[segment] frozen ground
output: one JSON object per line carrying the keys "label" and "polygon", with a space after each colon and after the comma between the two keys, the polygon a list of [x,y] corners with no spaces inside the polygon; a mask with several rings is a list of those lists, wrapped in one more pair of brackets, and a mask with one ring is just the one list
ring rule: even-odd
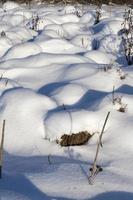
{"label": "frozen ground", "polygon": [[[95,19],[95,7],[75,7],[71,6],[63,7],[55,6],[39,7],[30,9],[8,2],[0,10],[0,32],[4,31],[6,35],[0,37],[0,116],[1,128],[3,119],[6,119],[6,125],[4,147],[3,177],[0,181],[0,200],[93,200],[133,200],[133,104],[133,66],[128,67],[125,59],[123,55],[121,37],[118,32],[122,29],[123,16],[125,8],[116,6],[111,8],[111,13],[109,6],[102,5],[102,18],[100,24],[94,25]],[[110,115],[103,138],[103,147],[100,152],[98,163],[103,168],[103,172],[98,174],[93,185],[88,184],[89,169],[92,165],[94,159],[98,137],[103,125],[104,120],[108,111],[112,111]],[[91,133],[96,132],[88,144],[82,146],[68,147],[61,147],[55,142],[64,133],[69,134],[87,130]],[[115,92],[115,98],[121,98],[121,105],[117,102],[113,106],[112,99],[112,92],[114,86]],[[34,31],[32,30],[33,20],[38,15],[39,19]],[[124,113],[118,111],[121,107],[125,107]],[[105,70],[111,65],[111,69]],[[121,78],[123,75],[125,79]]]}

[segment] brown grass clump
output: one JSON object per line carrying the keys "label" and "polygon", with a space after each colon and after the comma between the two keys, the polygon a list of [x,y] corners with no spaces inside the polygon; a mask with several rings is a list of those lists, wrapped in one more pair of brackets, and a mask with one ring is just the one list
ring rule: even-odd
{"label": "brown grass clump", "polygon": [[126,111],[126,109],[127,105],[123,105],[125,106],[121,106],[118,110],[120,112],[121,112],[125,113]]}
{"label": "brown grass clump", "polygon": [[70,135],[65,134],[61,136],[61,141],[58,143],[62,146],[69,146],[82,145],[88,142],[88,141],[92,136],[89,132],[85,131],[81,131],[83,132],[80,132],[76,134],[73,133]]}

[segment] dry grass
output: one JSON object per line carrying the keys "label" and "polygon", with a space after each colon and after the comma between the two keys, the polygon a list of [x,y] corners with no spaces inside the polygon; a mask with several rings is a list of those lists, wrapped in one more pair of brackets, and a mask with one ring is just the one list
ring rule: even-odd
{"label": "dry grass", "polygon": [[120,106],[121,107],[117,110],[120,112],[125,113],[126,111],[127,105],[124,105]]}
{"label": "dry grass", "polygon": [[[64,3],[75,4],[79,3],[84,4],[93,4],[98,5],[105,4],[109,4],[110,0],[67,0],[69,1],[65,0],[41,0],[39,1],[43,3],[44,2],[45,2],[53,4],[59,3],[63,3],[64,5]],[[131,0],[112,0],[112,3],[119,4],[126,4],[131,5]],[[11,1],[19,3],[25,3],[29,4],[30,3],[35,2],[35,0],[9,0]],[[7,1],[8,0],[2,0],[1,2],[3,3]]]}
{"label": "dry grass", "polygon": [[93,134],[92,135],[88,132],[87,131],[83,131],[81,132],[80,132],[76,134],[72,133],[74,134],[69,135],[65,134],[61,136],[61,141],[58,141],[58,143],[62,146],[69,146],[82,145],[88,142],[90,138],[91,138]]}

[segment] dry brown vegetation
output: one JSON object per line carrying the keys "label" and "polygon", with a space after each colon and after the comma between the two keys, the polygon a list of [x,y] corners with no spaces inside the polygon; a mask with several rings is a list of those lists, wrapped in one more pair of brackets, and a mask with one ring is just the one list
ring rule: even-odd
{"label": "dry brown vegetation", "polygon": [[65,134],[61,136],[61,141],[58,141],[58,143],[62,146],[69,146],[82,145],[88,142],[89,140],[93,135],[92,133],[92,136],[89,132],[85,131],[80,132],[75,134],[74,133],[70,135]]}
{"label": "dry brown vegetation", "polygon": [[[111,2],[117,4],[127,4],[131,5],[131,3],[132,5],[131,0],[65,0],[67,1],[63,0],[40,0],[40,2],[56,3],[66,3],[64,2],[72,4],[80,3],[83,4],[94,4],[98,5],[103,4],[109,4]],[[26,3],[28,4],[32,2],[36,2],[36,0],[9,0],[11,1],[19,3]],[[6,2],[8,0],[1,0],[2,3]]]}

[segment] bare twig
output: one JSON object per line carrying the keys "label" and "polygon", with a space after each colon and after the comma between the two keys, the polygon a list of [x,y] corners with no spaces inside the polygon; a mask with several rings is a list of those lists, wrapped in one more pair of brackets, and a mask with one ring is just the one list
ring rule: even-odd
{"label": "bare twig", "polygon": [[8,78],[5,83],[5,87],[6,87],[8,83]]}
{"label": "bare twig", "polygon": [[1,74],[0,78],[0,82],[2,80],[3,76],[3,74]]}
{"label": "bare twig", "polygon": [[66,108],[64,104],[63,105],[63,110],[66,110]]}
{"label": "bare twig", "polygon": [[3,120],[2,130],[2,134],[0,146],[0,178],[2,178],[2,166],[3,152],[3,148],[4,140],[5,126],[5,120]]}
{"label": "bare twig", "polygon": [[112,97],[112,102],[114,106],[115,103],[115,86],[113,86]]}
{"label": "bare twig", "polygon": [[104,122],[102,130],[100,135],[99,138],[97,146],[96,153],[93,164],[90,177],[89,178],[89,183],[92,184],[93,184],[93,181],[95,177],[101,168],[101,167],[97,165],[97,161],[99,152],[100,146],[102,146],[102,141],[101,143],[102,139],[102,138],[106,124],[110,114],[110,113],[109,111],[106,117],[105,122]]}
{"label": "bare twig", "polygon": [[52,155],[49,154],[47,158],[48,158],[48,162],[50,166],[52,163],[50,157]]}

